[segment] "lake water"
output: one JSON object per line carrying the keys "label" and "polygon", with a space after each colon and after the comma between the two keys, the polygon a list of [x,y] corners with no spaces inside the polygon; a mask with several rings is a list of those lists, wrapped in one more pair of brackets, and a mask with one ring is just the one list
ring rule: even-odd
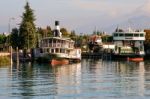
{"label": "lake water", "polygon": [[0,66],[0,99],[150,99],[150,61],[140,62],[115,61],[89,60],[82,60],[82,62],[78,64],[69,65],[53,67],[49,65],[32,64],[30,63],[21,64],[18,66],[14,64],[13,66]]}

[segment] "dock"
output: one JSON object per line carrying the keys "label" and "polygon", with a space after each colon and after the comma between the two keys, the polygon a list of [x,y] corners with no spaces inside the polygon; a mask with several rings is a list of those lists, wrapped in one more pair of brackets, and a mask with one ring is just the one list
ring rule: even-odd
{"label": "dock", "polygon": [[87,52],[85,54],[85,52],[81,54],[82,56],[82,58],[87,59],[97,59],[102,58],[102,52],[97,53],[93,53]]}

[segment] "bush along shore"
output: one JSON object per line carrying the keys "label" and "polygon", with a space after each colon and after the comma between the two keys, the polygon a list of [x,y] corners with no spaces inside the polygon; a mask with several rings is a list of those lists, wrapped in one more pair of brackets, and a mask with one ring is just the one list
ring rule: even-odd
{"label": "bush along shore", "polygon": [[11,62],[10,57],[6,56],[0,56],[0,65],[9,65]]}

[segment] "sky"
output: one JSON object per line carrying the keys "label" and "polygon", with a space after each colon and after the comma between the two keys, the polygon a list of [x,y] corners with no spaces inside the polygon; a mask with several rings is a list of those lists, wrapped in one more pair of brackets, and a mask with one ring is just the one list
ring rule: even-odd
{"label": "sky", "polygon": [[[23,12],[24,12],[24,7],[27,1],[29,2],[30,6],[34,11],[34,14],[36,18],[35,25],[36,23],[36,27],[41,27],[45,28],[49,24],[53,29],[55,20],[59,20],[60,22],[60,26],[63,27],[67,28],[69,31],[74,30],[79,33],[88,33],[88,34],[95,30],[105,31],[109,30],[109,27],[113,25],[116,26],[120,23],[131,18],[132,18],[143,15],[144,16],[150,16],[150,0],[1,0],[0,7],[0,32],[8,32],[8,25],[10,24],[11,28],[18,27],[18,25],[21,21],[21,17]],[[13,21],[12,18],[16,18]]]}

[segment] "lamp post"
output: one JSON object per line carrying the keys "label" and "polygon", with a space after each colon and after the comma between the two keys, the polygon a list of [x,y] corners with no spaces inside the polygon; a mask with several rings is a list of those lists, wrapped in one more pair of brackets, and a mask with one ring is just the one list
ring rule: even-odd
{"label": "lamp post", "polygon": [[[10,56],[11,64],[10,62],[12,68],[13,61],[12,60],[12,52],[13,54],[12,50],[12,46],[10,46]],[[9,18],[8,27],[8,29],[9,35],[11,31],[10,30],[10,26],[11,20],[12,20],[16,19],[12,17],[13,18]],[[10,45],[10,36],[8,38],[8,42]]]}
{"label": "lamp post", "polygon": [[10,28],[11,30],[11,20],[15,20],[15,18],[11,17],[10,19],[9,17],[8,28],[8,33],[12,32],[11,31]]}
{"label": "lamp post", "polygon": [[[10,19],[9,17],[8,26],[8,33],[11,34],[11,20],[15,20],[15,18],[11,17]],[[8,42],[10,45],[10,35],[8,38]]]}

